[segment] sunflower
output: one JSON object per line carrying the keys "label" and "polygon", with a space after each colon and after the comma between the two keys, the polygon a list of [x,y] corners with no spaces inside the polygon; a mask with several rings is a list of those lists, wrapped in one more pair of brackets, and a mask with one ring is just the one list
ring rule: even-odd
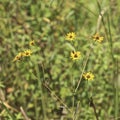
{"label": "sunflower", "polygon": [[77,51],[72,51],[70,56],[71,56],[72,61],[73,60],[77,60],[81,58],[81,52]]}
{"label": "sunflower", "polygon": [[75,40],[76,36],[77,35],[73,32],[70,32],[69,34],[68,32],[65,38],[67,40],[71,41]]}
{"label": "sunflower", "polygon": [[94,78],[94,74],[90,72],[86,72],[88,73],[84,73],[83,76],[86,80],[93,80]]}
{"label": "sunflower", "polygon": [[25,53],[21,52],[17,54],[13,60],[13,62],[21,60],[24,55],[24,54]]}
{"label": "sunflower", "polygon": [[24,52],[24,56],[30,56],[32,52],[31,50],[25,50]]}
{"label": "sunflower", "polygon": [[30,47],[31,46],[34,46],[35,45],[35,41],[33,40],[29,42]]}
{"label": "sunflower", "polygon": [[93,40],[98,42],[101,43],[103,41],[104,37],[99,35],[97,32],[94,36],[93,34]]}

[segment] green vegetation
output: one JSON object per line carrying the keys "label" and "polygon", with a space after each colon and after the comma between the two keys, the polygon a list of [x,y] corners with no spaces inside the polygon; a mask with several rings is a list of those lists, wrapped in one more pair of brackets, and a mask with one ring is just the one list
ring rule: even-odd
{"label": "green vegetation", "polygon": [[3,120],[120,120],[120,91],[120,68],[119,64],[120,60],[120,14],[120,4],[119,0],[0,0],[0,74],[0,119]]}

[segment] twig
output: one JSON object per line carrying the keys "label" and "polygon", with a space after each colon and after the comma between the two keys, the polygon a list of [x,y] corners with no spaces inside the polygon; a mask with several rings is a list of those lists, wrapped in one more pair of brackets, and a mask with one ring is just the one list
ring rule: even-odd
{"label": "twig", "polygon": [[[66,109],[71,113],[72,112],[68,107],[63,101],[64,100],[61,100],[55,93],[54,96]],[[42,84],[48,89],[51,94],[52,92],[52,90],[48,87],[49,86],[45,83]]]}
{"label": "twig", "polygon": [[11,106],[6,102],[4,102],[0,100],[0,104],[3,104],[7,109],[11,109],[13,111],[18,112],[18,110]]}
{"label": "twig", "polygon": [[20,107],[21,112],[23,116],[25,119],[26,120],[31,120],[26,114],[22,107]]}
{"label": "twig", "polygon": [[107,8],[106,8],[102,10],[99,15],[97,22],[97,32],[99,32],[100,26],[102,19],[102,18],[104,14],[107,10]]}
{"label": "twig", "polygon": [[98,117],[96,110],[96,109],[95,105],[93,101],[93,100],[92,96],[89,101],[90,105],[90,107],[92,107],[94,111],[96,119],[97,120],[99,120]]}

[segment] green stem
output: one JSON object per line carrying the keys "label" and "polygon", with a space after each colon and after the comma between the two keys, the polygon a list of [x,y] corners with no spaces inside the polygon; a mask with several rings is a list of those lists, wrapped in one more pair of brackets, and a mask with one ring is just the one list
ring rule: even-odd
{"label": "green stem", "polygon": [[80,76],[80,78],[78,82],[77,86],[75,90],[75,94],[76,93],[80,85],[82,78],[84,72],[87,64],[88,62],[88,61],[91,51],[89,51],[87,55],[86,60],[83,67],[82,72]]}
{"label": "green stem", "polygon": [[[46,111],[45,103],[43,90],[42,85],[41,81],[42,83],[40,76],[39,66],[37,64],[36,66],[36,70],[38,81],[38,88],[40,89],[41,93],[41,101],[42,105],[43,117],[44,119],[42,120],[47,120]],[[36,112],[36,120],[40,119],[39,118],[37,111]],[[37,107],[37,102],[36,105]],[[44,74],[44,70],[43,73]],[[43,67],[42,68],[43,70]],[[43,75],[43,76],[44,76],[45,75]],[[43,77],[43,79],[44,79],[44,78]]]}
{"label": "green stem", "polygon": [[116,69],[117,73],[116,71],[117,81],[114,83],[116,83],[115,86],[115,118],[116,118],[120,117],[118,116],[119,112],[118,114],[119,110],[119,106],[118,108],[119,104],[119,85],[118,87],[119,83],[118,84],[119,76],[119,71],[118,60],[116,63],[118,64],[116,64],[117,68],[116,67],[117,71]]}
{"label": "green stem", "polygon": [[114,99],[115,103],[115,118],[119,117],[118,116],[118,115],[119,107],[118,109],[119,103],[119,95],[118,91],[119,93],[118,88],[118,80],[116,76],[118,75],[118,65],[115,63],[117,63],[115,58],[114,57],[113,49],[112,36],[111,34],[110,21],[108,13],[107,15],[108,26],[109,32],[109,45],[112,59],[114,66],[116,69],[115,69],[113,78],[116,78],[116,80],[114,84],[115,84],[115,101]]}
{"label": "green stem", "polygon": [[118,106],[119,106],[118,93],[119,92],[118,89],[118,85],[116,83],[115,90],[115,118],[119,117],[118,116],[118,112],[119,110]]}
{"label": "green stem", "polygon": [[[111,26],[108,12],[107,14],[107,18],[108,26],[108,32],[107,29],[105,26],[105,23],[102,15],[101,14],[102,18],[102,22],[105,30],[106,36],[107,34],[107,39],[109,43],[109,46],[112,59],[114,66],[116,69],[117,64],[116,66],[116,59],[114,58],[113,47],[112,37],[111,30],[110,26]],[[114,84],[115,90],[115,98],[114,96],[115,100],[114,98],[115,104],[115,118],[118,118],[118,114],[119,108],[118,109],[119,103],[119,96],[118,91],[119,93],[118,88],[118,83],[117,78]],[[116,78],[116,77],[118,74],[117,70],[115,69],[113,79]],[[99,8],[100,13],[101,12],[101,8],[100,4],[98,0],[96,0]]]}
{"label": "green stem", "polygon": [[62,99],[61,99],[55,94],[52,95],[52,91],[50,87],[47,87],[49,86],[45,83],[42,84],[47,88],[51,95],[52,96],[53,96],[66,108],[71,114],[72,112],[69,108],[63,101]]}
{"label": "green stem", "polygon": [[92,96],[89,101],[90,105],[90,107],[92,107],[93,108],[96,119],[97,120],[99,120],[98,115],[96,111],[96,107],[93,101],[93,100]]}

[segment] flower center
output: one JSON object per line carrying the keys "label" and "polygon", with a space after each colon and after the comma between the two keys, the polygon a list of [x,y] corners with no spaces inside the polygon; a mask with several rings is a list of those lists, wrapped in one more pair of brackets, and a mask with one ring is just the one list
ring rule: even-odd
{"label": "flower center", "polygon": [[89,79],[90,77],[90,75],[85,76]]}
{"label": "flower center", "polygon": [[26,51],[26,55],[29,55],[28,51],[27,53]]}
{"label": "flower center", "polygon": [[20,57],[19,56],[15,57],[18,59],[16,60],[20,60]]}
{"label": "flower center", "polygon": [[79,56],[76,54],[74,54],[74,57],[77,58]]}
{"label": "flower center", "polygon": [[99,37],[99,36],[97,36],[96,38],[98,41]]}

